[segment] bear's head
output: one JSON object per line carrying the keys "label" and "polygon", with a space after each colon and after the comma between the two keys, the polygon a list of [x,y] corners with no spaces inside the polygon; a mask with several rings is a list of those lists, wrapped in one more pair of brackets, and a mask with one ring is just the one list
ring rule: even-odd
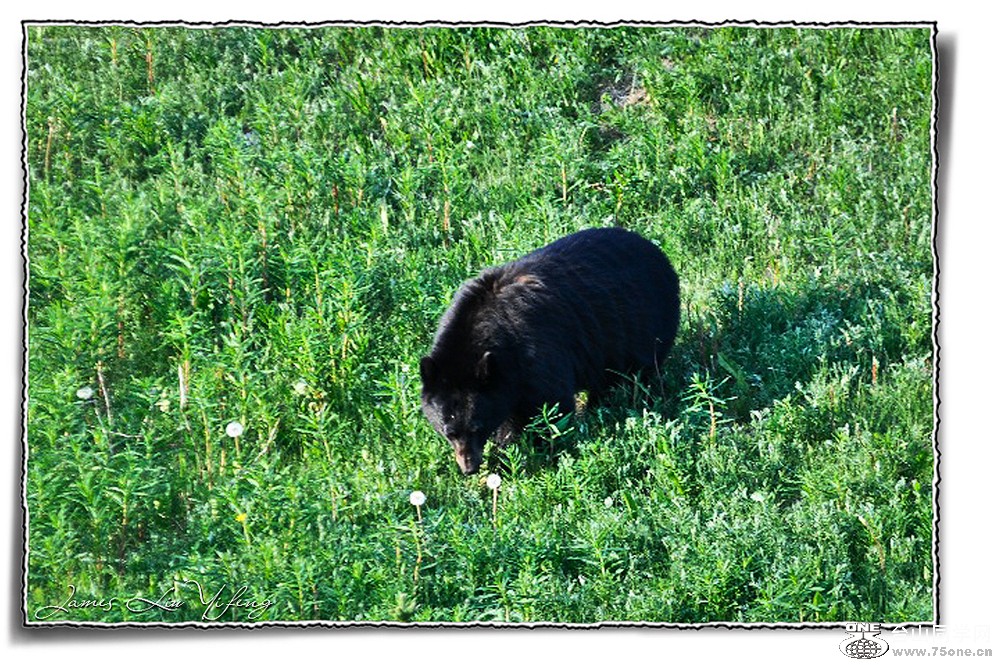
{"label": "bear's head", "polygon": [[421,399],[423,412],[436,431],[451,443],[457,464],[464,474],[469,475],[477,472],[483,460],[483,451],[488,438],[508,419],[512,407],[513,395],[503,379],[503,370],[496,353],[492,351],[484,351],[469,363],[428,355],[421,359],[420,372],[423,385]]}

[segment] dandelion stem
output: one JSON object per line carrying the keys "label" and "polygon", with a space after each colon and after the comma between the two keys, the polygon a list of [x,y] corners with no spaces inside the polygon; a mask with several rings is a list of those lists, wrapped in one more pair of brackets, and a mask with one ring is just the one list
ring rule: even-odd
{"label": "dandelion stem", "polygon": [[419,519],[419,505],[418,508],[418,522],[413,524],[413,531],[417,554],[416,562],[414,568],[413,575],[413,579],[415,586],[419,581],[419,573],[422,562],[422,551],[418,524],[420,524]]}
{"label": "dandelion stem", "polygon": [[493,488],[492,507],[492,519],[494,527],[496,526],[497,503],[498,493],[498,488]]}
{"label": "dandelion stem", "polygon": [[410,493],[409,500],[411,504],[416,508],[417,514],[417,518],[416,522],[412,522],[412,529],[417,551],[417,560],[414,569],[413,577],[415,586],[417,584],[419,576],[419,572],[422,559],[422,552],[420,540],[420,528],[422,525],[422,517],[420,507],[427,498],[421,491],[417,490]]}
{"label": "dandelion stem", "polygon": [[486,481],[487,487],[491,489],[493,494],[492,499],[492,523],[495,529],[496,525],[497,505],[499,488],[502,482],[500,476],[497,474],[490,474]]}

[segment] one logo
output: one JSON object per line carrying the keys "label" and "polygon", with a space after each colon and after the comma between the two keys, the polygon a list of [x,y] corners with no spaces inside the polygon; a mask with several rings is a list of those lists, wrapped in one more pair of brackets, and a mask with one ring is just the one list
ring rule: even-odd
{"label": "one logo", "polygon": [[841,652],[848,657],[858,659],[872,659],[884,655],[889,649],[889,644],[877,636],[881,633],[880,623],[851,623],[846,625],[846,629],[850,637],[841,642],[839,647]]}

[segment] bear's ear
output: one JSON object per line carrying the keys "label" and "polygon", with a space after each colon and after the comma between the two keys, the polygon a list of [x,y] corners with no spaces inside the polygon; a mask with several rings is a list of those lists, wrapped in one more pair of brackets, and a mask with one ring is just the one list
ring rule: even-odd
{"label": "bear's ear", "polygon": [[420,373],[422,381],[425,385],[433,384],[437,375],[437,369],[436,365],[430,356],[423,356],[420,361]]}
{"label": "bear's ear", "polygon": [[494,354],[490,351],[486,351],[477,363],[476,370],[476,376],[478,380],[484,383],[490,382],[496,375],[496,359]]}

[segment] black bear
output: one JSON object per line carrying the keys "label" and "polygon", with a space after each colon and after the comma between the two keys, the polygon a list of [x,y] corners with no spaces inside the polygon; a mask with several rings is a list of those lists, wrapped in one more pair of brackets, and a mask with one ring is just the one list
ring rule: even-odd
{"label": "black bear", "polygon": [[586,390],[594,397],[621,376],[648,369],[657,370],[674,341],[680,314],[679,282],[675,272],[662,250],[638,234],[619,228],[593,228],[571,234],[510,263],[488,269],[462,285],[441,320],[430,353],[421,359],[422,409],[433,427],[452,444],[457,464],[466,475],[478,471],[488,437],[502,442],[519,433],[544,404],[556,405],[563,414],[574,410],[576,392]]}

